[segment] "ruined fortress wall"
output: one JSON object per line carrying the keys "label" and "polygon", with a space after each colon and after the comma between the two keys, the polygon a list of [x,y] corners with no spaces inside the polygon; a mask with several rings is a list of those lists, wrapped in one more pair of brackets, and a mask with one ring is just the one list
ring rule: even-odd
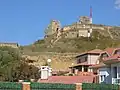
{"label": "ruined fortress wall", "polygon": [[105,30],[105,26],[93,24],[92,25],[90,24],[85,24],[85,27],[83,26],[84,24],[73,24],[75,25],[71,25],[63,27],[63,31],[68,31],[75,28],[76,29],[84,28],[82,29],[86,28],[89,29],[92,27],[92,29],[94,29]]}
{"label": "ruined fortress wall", "polygon": [[78,35],[79,33],[79,37],[84,36],[82,37],[87,37],[88,35],[88,30],[82,29],[84,30],[79,30]]}
{"label": "ruined fortress wall", "polygon": [[[66,39],[67,38],[76,38],[81,36],[86,37],[88,36],[88,31],[89,29],[92,33],[92,31],[97,31],[95,30],[100,31],[102,30],[104,32],[108,31],[107,30],[112,28],[113,29],[115,28],[112,26],[107,26],[100,24],[92,24],[86,23],[76,22],[72,24],[67,26],[61,27],[60,22],[56,21],[52,21],[52,23],[47,32],[48,35],[50,32],[51,35],[56,34],[58,35],[56,35],[57,39],[59,36],[64,35]],[[91,29],[93,30],[90,30]]]}
{"label": "ruined fortress wall", "polygon": [[78,31],[70,31],[69,33],[68,31],[66,35],[65,38],[74,38],[78,37]]}
{"label": "ruined fortress wall", "polygon": [[14,43],[0,43],[0,47],[7,46],[7,47],[18,48],[18,44]]}
{"label": "ruined fortress wall", "polygon": [[63,31],[69,31],[71,28],[71,26],[65,26],[64,28],[63,26]]}

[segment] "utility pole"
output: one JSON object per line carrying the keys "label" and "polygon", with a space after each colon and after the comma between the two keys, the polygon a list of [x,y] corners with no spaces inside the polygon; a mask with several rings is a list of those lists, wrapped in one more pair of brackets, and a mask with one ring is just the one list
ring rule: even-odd
{"label": "utility pole", "polygon": [[90,40],[92,42],[91,36],[92,30],[92,7],[90,5],[90,27],[88,31],[88,42]]}

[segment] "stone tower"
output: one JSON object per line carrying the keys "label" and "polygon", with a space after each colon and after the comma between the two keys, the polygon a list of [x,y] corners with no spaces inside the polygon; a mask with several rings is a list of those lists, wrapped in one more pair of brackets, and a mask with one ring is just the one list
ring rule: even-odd
{"label": "stone tower", "polygon": [[89,17],[87,16],[81,16],[79,22],[82,24],[91,24],[91,21]]}
{"label": "stone tower", "polygon": [[45,35],[47,36],[52,35],[55,33],[59,32],[57,31],[61,29],[60,22],[56,20],[52,20],[48,26],[45,31]]}

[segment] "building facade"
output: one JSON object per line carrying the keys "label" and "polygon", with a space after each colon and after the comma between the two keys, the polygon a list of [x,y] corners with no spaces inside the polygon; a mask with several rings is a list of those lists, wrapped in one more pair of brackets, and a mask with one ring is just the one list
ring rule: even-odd
{"label": "building facade", "polygon": [[84,75],[97,74],[97,72],[93,71],[94,70],[88,67],[98,64],[96,63],[99,63],[98,60],[102,51],[103,50],[96,49],[94,50],[90,50],[92,51],[85,52],[77,56],[76,57],[76,65],[75,65],[71,67],[69,68],[71,68],[71,72],[75,74],[76,75]]}
{"label": "building facade", "polygon": [[98,63],[100,64],[94,66],[94,68],[97,68],[99,72],[98,74],[99,76],[99,83],[114,84],[120,84],[120,48],[113,48],[109,49],[106,50],[109,50],[104,53],[106,53],[106,57],[105,55],[102,59],[101,57],[102,63]]}

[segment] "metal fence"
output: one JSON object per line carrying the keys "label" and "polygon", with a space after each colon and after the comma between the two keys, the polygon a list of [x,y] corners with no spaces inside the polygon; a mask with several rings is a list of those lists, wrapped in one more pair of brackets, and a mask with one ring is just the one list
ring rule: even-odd
{"label": "metal fence", "polygon": [[76,85],[72,84],[63,84],[53,83],[55,84],[49,83],[31,83],[30,87],[31,89],[32,90],[76,90]]}
{"label": "metal fence", "polygon": [[0,82],[0,90],[22,90],[22,84],[21,83],[9,82]]}
{"label": "metal fence", "polygon": [[106,84],[102,84],[88,83],[83,83],[82,86],[82,90],[119,90],[119,85]]}

